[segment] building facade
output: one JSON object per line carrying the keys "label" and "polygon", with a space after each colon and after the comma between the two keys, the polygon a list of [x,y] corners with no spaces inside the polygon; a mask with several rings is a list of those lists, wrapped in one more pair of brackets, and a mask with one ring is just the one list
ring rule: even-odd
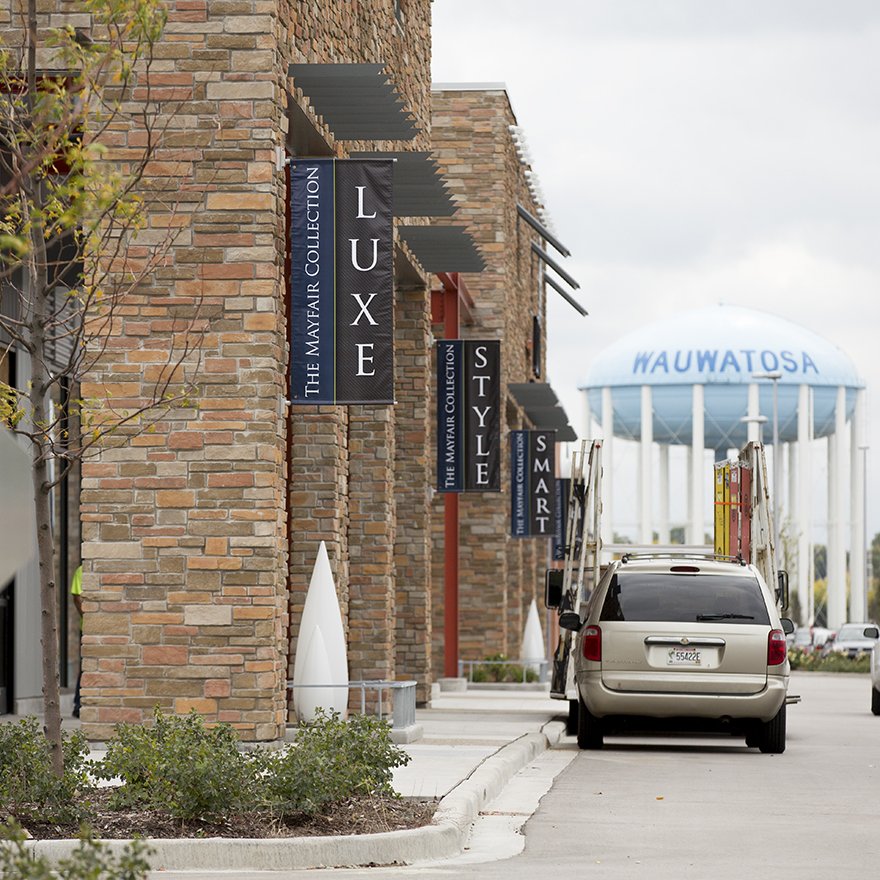
{"label": "building facade", "polygon": [[[510,478],[508,445],[510,431],[534,427],[509,389],[510,384],[546,381],[544,353],[546,349],[545,310],[541,266],[530,245],[543,243],[541,237],[518,216],[517,204],[536,216],[543,214],[527,175],[531,169],[516,145],[517,120],[504,84],[436,85],[433,94],[432,143],[458,201],[458,216],[467,222],[486,259],[486,269],[477,276],[464,275],[473,297],[472,323],[461,330],[464,338],[501,340],[502,438],[502,492],[462,495],[460,511],[460,656],[466,660],[478,660],[497,653],[518,658],[527,609],[541,587],[544,568],[548,567],[548,541],[540,538],[517,539],[510,537]],[[441,499],[435,499],[433,592],[434,596],[434,672],[442,675],[444,568]]]}
{"label": "building facade", "polygon": [[[431,299],[440,271],[401,231],[433,224],[467,226],[482,255],[485,271],[467,276],[475,307],[465,336],[502,340],[503,462],[507,469],[506,431],[533,425],[506,387],[544,379],[544,285],[530,244],[541,237],[518,219],[517,204],[541,214],[510,127],[517,125],[505,89],[430,90],[430,0],[337,3],[290,0],[170,1],[164,35],[126,102],[128,125],[116,125],[107,139],[110,162],[143,155],[146,136],[137,112],[148,95],[161,108],[143,182],[145,228],[127,245],[129,259],[158,260],[148,279],[126,298],[79,392],[84,400],[137,408],[169,369],[196,386],[192,402],[165,408],[147,430],[123,432],[83,464],[79,502],[85,615],[82,636],[82,725],[90,739],[107,739],[117,722],[147,722],[155,709],[232,723],[245,741],[281,740],[292,707],[289,687],[300,616],[320,542],[328,548],[346,634],[351,679],[416,679],[419,702],[428,700],[443,649],[441,516],[434,490],[434,365]],[[425,206],[409,179],[398,189],[394,244],[394,405],[291,405],[287,388],[290,365],[289,163],[299,157],[373,156],[433,152],[458,200],[456,215],[437,221],[436,180],[425,184]],[[545,566],[547,541],[508,539],[509,497],[504,490],[463,499],[461,655],[517,654],[526,612]],[[41,13],[40,30],[69,23],[89,35],[93,22],[74,1]],[[340,98],[335,76],[354,77],[354,102]],[[7,43],[22,45],[14,14],[3,23]],[[464,267],[452,251],[443,272]]]}

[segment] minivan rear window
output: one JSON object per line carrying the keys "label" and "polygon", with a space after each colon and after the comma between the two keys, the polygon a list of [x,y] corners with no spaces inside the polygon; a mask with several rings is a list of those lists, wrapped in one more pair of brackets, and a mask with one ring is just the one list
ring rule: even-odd
{"label": "minivan rear window", "polygon": [[768,611],[758,581],[753,577],[728,575],[618,572],[613,576],[604,601],[600,617],[600,621],[648,621],[695,622],[754,625],[770,623]]}

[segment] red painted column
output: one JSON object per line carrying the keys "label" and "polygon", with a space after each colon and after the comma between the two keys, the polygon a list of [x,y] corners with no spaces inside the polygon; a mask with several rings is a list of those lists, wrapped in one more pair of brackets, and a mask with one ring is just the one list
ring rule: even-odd
{"label": "red painted column", "polygon": [[[449,492],[444,495],[444,676],[449,677],[458,677],[459,643],[459,626],[458,609],[459,587],[459,493]],[[458,339],[460,332],[459,309],[459,273],[451,273],[446,277],[454,283],[448,286],[444,278],[444,334],[447,339]]]}

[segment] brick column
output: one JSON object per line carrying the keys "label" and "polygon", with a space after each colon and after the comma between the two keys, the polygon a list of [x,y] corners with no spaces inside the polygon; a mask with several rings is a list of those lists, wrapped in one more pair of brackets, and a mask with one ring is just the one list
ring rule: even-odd
{"label": "brick column", "polygon": [[433,358],[430,346],[429,290],[419,288],[397,291],[395,316],[396,380],[394,483],[397,525],[395,542],[396,670],[398,677],[418,680],[417,702],[426,702],[430,695],[431,669],[431,518],[430,499],[433,474],[429,430]]}
{"label": "brick column", "polygon": [[344,626],[348,624],[348,536],[347,532],[349,479],[348,434],[349,415],[346,407],[291,406],[290,425],[291,435],[289,491],[290,517],[289,523],[290,553],[289,608],[292,624],[287,678],[292,679],[299,624],[320,541],[326,542]]}
{"label": "brick column", "polygon": [[351,406],[349,419],[350,481],[348,541],[349,547],[349,666],[351,679],[395,679],[395,602],[394,577],[395,510],[393,477],[394,443],[394,408],[390,406]]}
{"label": "brick column", "polygon": [[[116,721],[146,722],[157,704],[166,712],[199,711],[209,720],[231,722],[246,741],[278,740],[284,733],[287,640],[284,454],[285,444],[284,190],[274,164],[274,143],[280,143],[282,92],[287,73],[277,59],[274,17],[244,2],[238,16],[225,4],[173,3],[151,80],[152,100],[172,99],[163,140],[148,167],[144,189],[146,228],[128,248],[129,257],[144,258],[172,232],[175,238],[163,265],[124,303],[98,366],[81,386],[84,398],[112,398],[120,407],[144,405],[163,365],[173,361],[187,329],[203,330],[197,353],[183,365],[198,386],[197,407],[166,411],[152,429],[116,446],[111,444],[83,468],[84,616],[82,725],[89,738],[107,739]],[[130,131],[115,130],[112,148],[134,152],[145,143],[134,113]],[[165,194],[160,206],[151,201],[154,192]]]}
{"label": "brick column", "polygon": [[510,659],[515,659],[519,658],[519,650],[523,624],[523,605],[525,592],[523,578],[523,561],[528,552],[528,544],[533,539],[511,539],[508,543],[508,577],[509,585],[507,605],[505,609],[507,624],[507,641],[504,651]]}

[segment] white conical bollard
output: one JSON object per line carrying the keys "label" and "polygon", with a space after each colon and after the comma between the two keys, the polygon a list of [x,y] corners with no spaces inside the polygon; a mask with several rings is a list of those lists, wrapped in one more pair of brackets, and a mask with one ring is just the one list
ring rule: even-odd
{"label": "white conical bollard", "polygon": [[546,659],[545,649],[542,631],[536,603],[534,598],[530,605],[524,630],[520,658],[524,661],[532,661],[534,665],[530,665],[535,671],[539,671],[541,666],[537,665]]}
{"label": "white conical bollard", "polygon": [[[304,682],[318,684],[326,680],[329,661],[325,642],[320,626],[314,626],[303,654],[302,665],[302,678]],[[304,687],[296,690],[296,711],[299,722],[309,722],[315,718],[318,708],[329,710],[333,708],[335,688],[329,687]]]}
{"label": "white conical bollard", "polygon": [[[303,721],[303,716],[299,709],[301,697],[306,691],[319,689],[299,685],[332,685],[332,699],[322,705],[325,709],[339,711],[344,718],[347,712],[349,681],[345,637],[339,605],[325,543],[321,542],[318,552],[301,618],[294,664],[294,700],[299,718]],[[306,663],[306,654],[310,649],[313,631],[319,627],[324,648],[325,667],[320,669],[318,665],[322,656],[317,653],[314,662]]]}

